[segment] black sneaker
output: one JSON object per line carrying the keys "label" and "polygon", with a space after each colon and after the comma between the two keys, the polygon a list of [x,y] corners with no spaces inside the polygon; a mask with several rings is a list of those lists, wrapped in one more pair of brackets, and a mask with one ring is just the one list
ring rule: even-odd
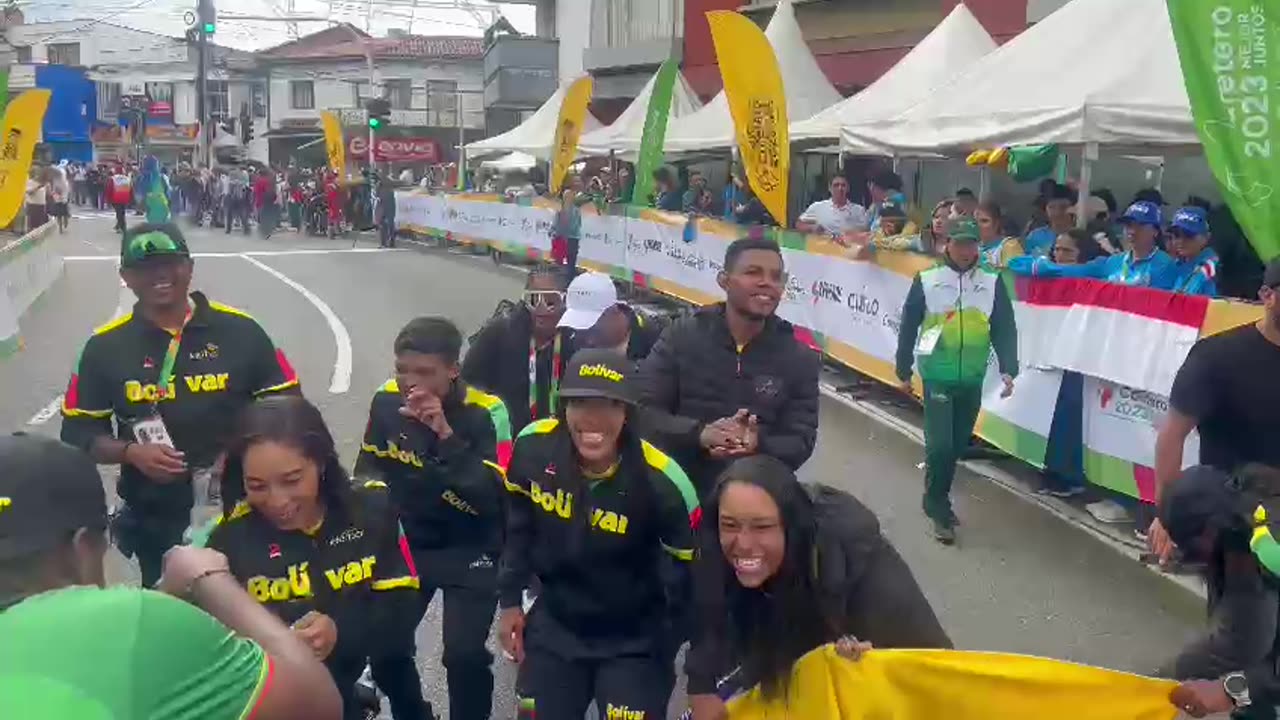
{"label": "black sneaker", "polygon": [[931,519],[931,532],[934,539],[944,545],[953,545],[956,541],[956,534],[953,526],[950,524]]}

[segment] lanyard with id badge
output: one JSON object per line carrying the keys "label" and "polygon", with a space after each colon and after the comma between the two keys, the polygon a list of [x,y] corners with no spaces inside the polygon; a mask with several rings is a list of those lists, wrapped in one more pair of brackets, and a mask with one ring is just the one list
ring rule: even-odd
{"label": "lanyard with id badge", "polygon": [[[171,336],[157,380],[157,400],[152,404],[150,416],[134,422],[132,428],[135,439],[141,445],[162,445],[177,450],[159,409],[159,402],[170,398],[170,388],[173,384],[176,362],[184,332],[192,316],[192,310],[189,306],[182,326]],[[199,527],[220,510],[220,489],[213,479],[213,468],[192,468],[193,504],[190,517],[191,527]]]}

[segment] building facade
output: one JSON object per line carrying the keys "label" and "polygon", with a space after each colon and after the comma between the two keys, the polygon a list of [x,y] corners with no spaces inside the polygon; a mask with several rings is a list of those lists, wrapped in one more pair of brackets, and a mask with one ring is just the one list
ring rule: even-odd
{"label": "building facade", "polygon": [[387,99],[391,107],[390,125],[379,131],[375,144],[375,159],[396,164],[431,164],[455,160],[460,139],[466,142],[481,138],[485,129],[483,40],[475,37],[412,36],[398,32],[384,38],[371,37],[349,25],[334,27],[258,53],[256,59],[267,83],[269,129],[266,135],[272,163],[323,161],[324,151],[320,121],[321,111],[335,111],[343,123],[348,158],[361,162],[368,156],[366,100],[371,96],[369,57],[379,95]]}
{"label": "building facade", "polygon": [[[68,159],[109,161],[136,158],[139,153],[153,154],[166,163],[194,160],[198,137],[197,50],[185,40],[102,22],[87,25],[82,21],[14,24],[6,28],[6,39],[16,60],[10,75],[10,95],[39,86],[54,91],[45,121],[42,156],[50,160]],[[265,142],[245,148],[235,124],[243,116],[265,118],[265,85],[250,53],[214,46],[210,48],[206,101],[214,125],[215,145],[242,148],[237,155],[265,159]],[[134,134],[120,125],[121,110],[140,109],[146,116],[145,128]]]}

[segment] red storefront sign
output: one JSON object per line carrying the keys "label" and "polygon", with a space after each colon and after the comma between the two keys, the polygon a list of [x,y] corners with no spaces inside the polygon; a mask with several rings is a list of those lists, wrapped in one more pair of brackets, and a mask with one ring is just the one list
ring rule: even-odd
{"label": "red storefront sign", "polygon": [[[439,143],[433,139],[407,137],[409,138],[376,138],[374,156],[376,161],[385,162],[417,162],[434,163],[440,161],[441,156]],[[351,138],[348,144],[348,154],[358,157],[367,157],[368,148],[367,136],[357,135]]]}
{"label": "red storefront sign", "polygon": [[167,117],[173,115],[173,110],[172,105],[168,102],[160,101],[150,102],[148,109],[148,115],[154,117]]}

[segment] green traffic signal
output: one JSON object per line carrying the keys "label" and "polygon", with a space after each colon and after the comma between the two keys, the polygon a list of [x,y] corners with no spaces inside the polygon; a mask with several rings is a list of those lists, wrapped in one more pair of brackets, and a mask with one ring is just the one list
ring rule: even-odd
{"label": "green traffic signal", "polygon": [[202,27],[204,34],[209,35],[213,35],[215,32],[215,24],[212,22],[205,22]]}
{"label": "green traffic signal", "polygon": [[377,129],[381,127],[383,123],[382,119],[378,117],[370,117],[368,121],[370,128]]}

